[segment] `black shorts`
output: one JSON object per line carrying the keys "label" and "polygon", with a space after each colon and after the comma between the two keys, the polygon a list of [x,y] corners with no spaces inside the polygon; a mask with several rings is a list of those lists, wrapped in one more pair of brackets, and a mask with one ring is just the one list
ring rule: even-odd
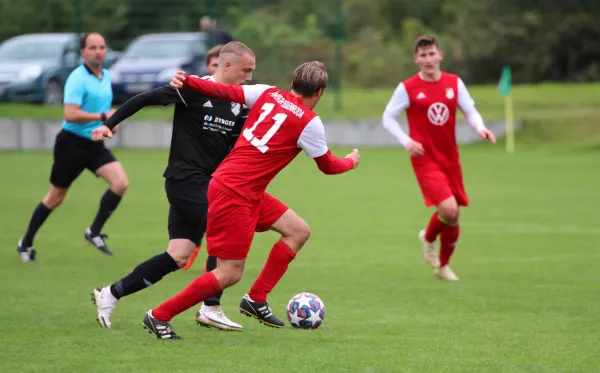
{"label": "black shorts", "polygon": [[81,173],[86,168],[95,174],[100,167],[106,164],[116,161],[116,159],[110,150],[105,146],[103,142],[96,142],[81,137],[66,131],[62,130],[57,134],[54,149],[54,162],[52,168],[50,179],[51,184],[59,188],[69,188],[72,183]]}
{"label": "black shorts", "polygon": [[181,238],[188,239],[193,242],[198,246],[206,230],[208,205],[207,196],[207,192],[209,180],[201,176],[191,176],[182,180],[166,179],[165,184],[165,188],[170,207],[169,212],[168,223],[169,239],[176,239]]}

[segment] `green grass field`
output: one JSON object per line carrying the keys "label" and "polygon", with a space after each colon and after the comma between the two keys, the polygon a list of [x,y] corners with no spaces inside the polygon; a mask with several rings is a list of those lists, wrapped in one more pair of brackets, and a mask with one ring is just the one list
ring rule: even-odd
{"label": "green grass field", "polygon": [[[257,234],[242,282],[224,293],[223,304],[228,315],[247,329],[237,334],[208,330],[195,326],[193,308],[174,319],[173,326],[183,341],[158,341],[140,327],[144,313],[184,287],[201,272],[205,251],[190,272],[173,273],[155,286],[121,301],[115,311],[112,330],[99,329],[95,321],[95,308],[87,295],[93,287],[108,284],[128,273],[139,262],[166,249],[168,239],[166,229],[167,206],[161,174],[167,159],[167,151],[115,151],[131,178],[128,194],[105,228],[116,257],[104,257],[82,241],[83,231],[91,222],[105,184],[86,173],[74,185],[64,204],[52,214],[34,242],[39,254],[39,263],[23,265],[15,251],[16,240],[22,235],[33,208],[46,192],[51,159],[50,152],[0,152],[0,173],[3,177],[0,210],[0,283],[2,327],[0,331],[0,372],[152,372],[302,372],[312,369],[331,372],[597,372],[600,365],[598,310],[600,306],[598,274],[600,238],[597,215],[598,187],[597,167],[600,149],[532,145],[509,157],[500,146],[479,145],[462,148],[466,186],[473,204],[462,212],[462,235],[451,266],[462,279],[455,284],[436,280],[422,259],[416,236],[432,212],[425,209],[405,155],[399,150],[363,149],[361,167],[349,174],[330,177],[321,175],[311,161],[301,156],[273,182],[269,190],[301,214],[313,228],[313,236],[269,298],[275,312],[282,316],[289,297],[306,290],[321,296],[327,307],[325,322],[319,330],[269,329],[239,314],[236,307],[260,269],[276,237],[273,233]],[[349,149],[337,149],[339,155]]]}

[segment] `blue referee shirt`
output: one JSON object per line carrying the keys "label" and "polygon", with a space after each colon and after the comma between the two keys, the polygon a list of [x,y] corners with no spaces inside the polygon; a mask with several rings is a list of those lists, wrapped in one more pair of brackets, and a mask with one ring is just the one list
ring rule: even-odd
{"label": "blue referee shirt", "polygon": [[[94,75],[92,71],[83,63],[69,75],[64,88],[64,104],[74,104],[79,106],[81,110],[91,113],[105,113],[110,111],[113,97],[110,75],[107,69],[102,69],[102,78],[100,79]],[[91,140],[91,131],[102,125],[102,121],[96,121],[85,123],[78,123],[68,122],[65,120],[62,125],[63,130],[70,132],[74,134]]]}

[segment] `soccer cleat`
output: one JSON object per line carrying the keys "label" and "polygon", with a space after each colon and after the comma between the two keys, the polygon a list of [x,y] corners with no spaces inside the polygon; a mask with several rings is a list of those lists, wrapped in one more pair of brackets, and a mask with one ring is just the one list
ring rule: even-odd
{"label": "soccer cleat", "polygon": [[104,233],[95,234],[91,232],[90,228],[87,228],[85,232],[84,237],[86,241],[93,245],[104,254],[112,256],[113,252],[109,249],[104,240],[109,237]]}
{"label": "soccer cleat", "polygon": [[153,334],[159,339],[170,339],[174,340],[181,339],[181,337],[177,336],[173,330],[169,322],[157,320],[152,314],[152,310],[149,310],[145,315],[142,323],[144,328],[149,331],[149,333]]}
{"label": "soccer cleat", "polygon": [[256,318],[260,322],[267,326],[275,328],[283,327],[285,323],[272,313],[268,302],[255,302],[247,294],[243,296],[240,305],[240,312],[248,317],[252,317]]}
{"label": "soccer cleat", "polygon": [[459,279],[456,275],[450,268],[448,265],[446,265],[436,269],[434,272],[437,277],[444,280],[454,281],[458,281]]}
{"label": "soccer cleat", "polygon": [[32,247],[24,247],[22,243],[22,239],[21,238],[18,242],[17,247],[17,251],[21,258],[24,263],[29,262],[35,262],[36,260],[36,250]]}
{"label": "soccer cleat", "polygon": [[425,261],[434,269],[439,268],[440,264],[439,258],[435,248],[434,242],[428,242],[425,237],[425,230],[421,230],[418,235],[419,240],[421,244]]}
{"label": "soccer cleat", "polygon": [[196,246],[196,247],[190,256],[186,265],[184,267],[180,268],[185,271],[189,270],[193,264],[200,250],[200,246]]}
{"label": "soccer cleat", "polygon": [[200,309],[196,312],[196,318],[197,324],[208,328],[212,327],[217,328],[222,330],[233,331],[243,331],[243,327],[227,318],[220,306],[210,306],[202,305]]}
{"label": "soccer cleat", "polygon": [[96,320],[102,328],[111,328],[112,324],[110,318],[116,306],[117,300],[110,291],[110,287],[106,287],[102,288],[96,288],[90,293],[92,301],[97,307],[97,316]]}

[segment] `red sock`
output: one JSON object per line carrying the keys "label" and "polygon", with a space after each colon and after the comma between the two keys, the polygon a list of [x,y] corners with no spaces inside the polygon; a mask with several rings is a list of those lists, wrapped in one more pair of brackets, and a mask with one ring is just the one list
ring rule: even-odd
{"label": "red sock", "polygon": [[437,210],[431,217],[425,233],[425,239],[429,242],[435,242],[438,236],[442,231],[445,225],[440,219]]}
{"label": "red sock", "polygon": [[452,255],[454,251],[459,237],[460,229],[458,224],[454,226],[445,225],[441,233],[441,241],[439,259],[440,257],[440,267],[444,266],[448,264]]}
{"label": "red sock", "polygon": [[189,284],[186,288],[176,295],[164,302],[158,307],[152,311],[152,315],[157,319],[161,321],[170,321],[173,317],[206,299],[218,294],[222,292],[222,288],[215,275],[211,272],[207,272],[197,278]]}
{"label": "red sock", "polygon": [[259,302],[266,302],[267,295],[271,292],[276,285],[283,276],[287,270],[289,263],[294,259],[296,255],[287,244],[280,240],[275,244],[270,253],[266,263],[263,269],[253,285],[249,293],[249,297],[254,301]]}

